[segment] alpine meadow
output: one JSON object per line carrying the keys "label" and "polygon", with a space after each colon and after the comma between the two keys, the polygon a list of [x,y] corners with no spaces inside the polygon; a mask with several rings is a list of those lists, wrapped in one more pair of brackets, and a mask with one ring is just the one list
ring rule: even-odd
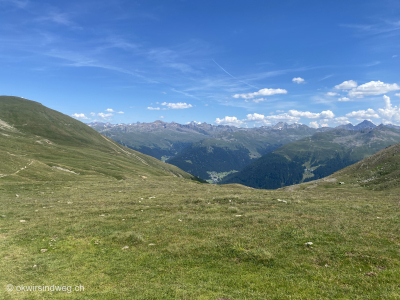
{"label": "alpine meadow", "polygon": [[400,3],[391,0],[315,1],[246,1],[74,0],[66,1],[0,0],[0,300],[62,299],[211,300],[400,299]]}

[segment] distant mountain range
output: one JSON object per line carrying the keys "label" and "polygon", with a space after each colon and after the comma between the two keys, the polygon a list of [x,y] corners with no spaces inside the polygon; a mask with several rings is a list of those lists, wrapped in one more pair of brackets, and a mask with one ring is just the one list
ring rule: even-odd
{"label": "distant mountain range", "polygon": [[[115,125],[108,123],[92,123],[88,125],[117,142],[130,148],[172,164],[194,175],[204,179],[221,178],[221,173],[238,171],[259,157],[276,149],[283,145],[311,135],[315,133],[330,130],[330,128],[315,129],[301,124],[289,124],[281,122],[273,126],[252,128],[240,128],[232,126],[220,125],[216,126],[205,123],[198,124],[194,122],[184,125],[172,122],[168,123],[160,121],[148,123],[119,124]],[[212,177],[210,173],[217,173],[220,175]]]}
{"label": "distant mountain range", "polygon": [[[341,125],[336,127],[338,129],[355,130],[359,130],[369,128],[374,128],[377,126],[371,122],[367,120],[364,120],[364,121],[355,126],[354,126],[350,123],[349,123],[345,125]],[[388,125],[386,126],[396,127],[398,127],[393,125]]]}
{"label": "distant mountain range", "polygon": [[[193,122],[186,124],[170,123],[156,121],[151,123],[113,124],[107,123],[88,123],[92,128],[117,142],[130,148],[177,166],[185,171],[214,183],[220,180],[229,173],[237,172],[264,155],[273,151],[286,144],[311,136],[316,133],[332,131],[334,128],[325,127],[316,129],[299,123],[291,124],[280,122],[275,125],[252,128],[240,128],[232,126],[222,125],[215,126],[210,124]],[[365,121],[355,126],[350,124],[338,126],[339,129],[356,130],[377,127],[372,122]]]}
{"label": "distant mountain range", "polygon": [[245,167],[242,171],[229,175],[222,180],[221,183],[238,183],[256,188],[273,189],[279,188],[285,186],[322,178],[363,159],[386,147],[400,142],[400,129],[393,128],[382,125],[371,128],[373,126],[366,121],[354,127],[363,128],[358,130],[354,129],[350,130],[338,128],[322,133],[317,133],[309,137],[287,144],[272,152],[265,155],[259,159]]}

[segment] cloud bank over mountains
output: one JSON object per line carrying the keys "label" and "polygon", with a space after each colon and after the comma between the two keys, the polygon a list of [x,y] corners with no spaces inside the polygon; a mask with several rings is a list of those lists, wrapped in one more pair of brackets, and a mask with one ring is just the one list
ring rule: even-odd
{"label": "cloud bank over mountains", "polygon": [[[332,110],[326,110],[319,112],[302,111],[293,109],[288,110],[279,114],[274,114],[266,115],[262,113],[257,113],[247,114],[245,119],[240,119],[235,116],[226,116],[223,118],[216,118],[215,124],[219,124],[239,126],[248,126],[249,122],[253,122],[253,124],[270,125],[274,122],[289,122],[296,123],[302,120],[308,122],[304,119],[318,119],[321,121],[313,121],[309,123],[311,127],[318,128],[317,126],[329,126],[329,124],[345,124],[350,122],[350,118],[358,121],[366,119],[373,120],[378,123],[386,123],[400,124],[400,114],[398,106],[392,106],[389,96],[385,95],[383,97],[385,107],[376,109],[369,108],[364,110],[356,110],[335,118],[335,115]],[[400,86],[396,83],[385,83],[381,81],[372,81],[359,85],[355,80],[348,80],[334,86],[333,90],[339,90],[342,92],[329,91],[324,94],[329,98],[336,97],[338,102],[354,102],[366,97],[380,95],[400,90]],[[289,92],[285,89],[279,89],[265,88],[253,93],[234,94],[232,97],[238,99],[244,99],[245,102],[257,96],[285,95]],[[301,83],[303,81],[298,78],[293,78],[292,82]],[[261,101],[252,101],[256,103],[267,101],[269,100],[261,97]],[[399,92],[394,96],[400,96]],[[346,92],[346,96],[341,93]]]}
{"label": "cloud bank over mountains", "polygon": [[354,119],[358,121],[366,120],[375,120],[376,123],[391,124],[400,124],[400,106],[393,106],[390,98],[386,94],[382,97],[384,104],[384,108],[380,108],[376,110],[369,108],[365,110],[361,110],[349,112],[345,116],[335,117],[335,114],[330,110],[323,111],[318,113],[307,111],[289,110],[286,112],[275,115],[267,115],[256,113],[246,115],[246,118],[241,120],[234,116],[226,116],[222,119],[218,118],[214,121],[217,125],[225,125],[242,126],[250,122],[260,123],[263,125],[270,125],[274,122],[287,122],[295,123],[299,122],[301,118],[306,119],[318,119],[321,121],[313,121],[309,123],[309,126],[314,128],[325,127],[329,127],[328,123],[341,124],[350,123],[349,119]]}

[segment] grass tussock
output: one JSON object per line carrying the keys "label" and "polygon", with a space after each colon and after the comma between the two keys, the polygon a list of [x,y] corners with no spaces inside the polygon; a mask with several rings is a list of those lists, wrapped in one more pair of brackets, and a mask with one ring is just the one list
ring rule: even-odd
{"label": "grass tussock", "polygon": [[257,190],[227,186],[200,185],[193,182],[167,177],[155,178],[149,177],[144,185],[141,178],[122,181],[42,182],[23,183],[3,182],[0,186],[1,203],[0,220],[0,268],[7,271],[0,274],[0,285],[84,285],[85,292],[69,295],[58,292],[34,292],[22,294],[0,290],[0,299],[41,299],[46,298],[63,299],[69,296],[84,299],[237,299],[393,299],[399,298],[400,260],[397,249],[400,242],[399,203],[396,190],[389,192],[370,191],[364,188],[347,185],[326,190],[322,184],[310,190],[278,191]]}

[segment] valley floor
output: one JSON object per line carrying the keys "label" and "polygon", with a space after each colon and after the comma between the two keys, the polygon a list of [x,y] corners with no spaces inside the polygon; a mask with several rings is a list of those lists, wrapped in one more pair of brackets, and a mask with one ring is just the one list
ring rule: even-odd
{"label": "valley floor", "polygon": [[[0,299],[259,299],[400,299],[400,219],[398,190],[379,192],[355,187],[330,183],[315,188],[292,191],[256,190],[236,185],[219,186],[192,182],[177,178],[162,177],[155,179],[149,178],[75,182],[0,183]],[[83,286],[85,291],[59,292],[17,292],[16,287],[23,286]],[[6,291],[7,284],[14,285],[14,291]]]}

